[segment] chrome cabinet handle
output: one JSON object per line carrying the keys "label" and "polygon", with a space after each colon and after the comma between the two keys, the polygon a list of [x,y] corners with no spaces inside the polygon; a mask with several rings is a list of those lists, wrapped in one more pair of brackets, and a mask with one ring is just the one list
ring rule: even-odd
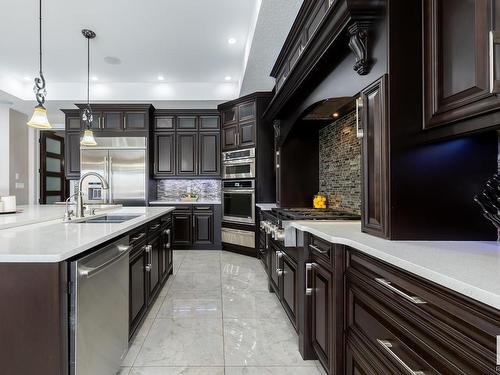
{"label": "chrome cabinet handle", "polygon": [[395,293],[407,300],[415,304],[426,304],[427,302],[416,296],[411,296],[393,286],[390,281],[387,280],[382,278],[375,278],[375,281]]}
{"label": "chrome cabinet handle", "polygon": [[235,131],[234,136],[234,144],[237,145],[237,134]]}
{"label": "chrome cabinet handle", "polygon": [[362,97],[360,97],[356,99],[356,134],[357,138],[363,138],[364,134],[364,130],[362,125],[361,116],[361,111],[363,107]]}
{"label": "chrome cabinet handle", "polygon": [[309,243],[309,247],[314,250],[322,254],[327,254],[328,252],[328,250],[322,250],[318,247],[314,245],[310,244]]}
{"label": "chrome cabinet handle", "polygon": [[278,276],[282,276],[283,275],[283,271],[279,266],[280,259],[282,258],[283,254],[281,251],[276,251],[276,272]]}
{"label": "chrome cabinet handle", "polygon": [[140,235],[133,237],[130,239],[130,242],[134,242],[144,237],[145,235],[145,233],[141,233]]}
{"label": "chrome cabinet handle", "polygon": [[414,370],[403,361],[398,355],[394,353],[392,349],[393,345],[390,341],[386,340],[377,339],[378,344],[399,364],[410,374],[413,375],[425,375],[425,372],[424,372],[420,370]]}
{"label": "chrome cabinet handle", "polygon": [[150,272],[152,268],[150,264],[147,264],[145,267],[146,272]]}
{"label": "chrome cabinet handle", "polygon": [[500,93],[500,78],[497,79],[496,74],[496,68],[495,70],[497,64],[495,51],[495,47],[500,45],[500,31],[491,30],[489,33],[489,70],[490,76],[490,93],[495,94]]}
{"label": "chrome cabinet handle", "polygon": [[126,121],[126,117],[124,114],[123,121],[123,128],[126,129],[127,128]]}
{"label": "chrome cabinet handle", "polygon": [[306,263],[305,266],[305,294],[308,295],[312,295],[313,290],[314,289],[309,287],[309,272],[312,271],[313,267],[313,263]]}
{"label": "chrome cabinet handle", "polygon": [[167,228],[166,233],[168,237],[168,241],[165,248],[170,249],[171,245],[171,231],[172,230],[168,229]]}

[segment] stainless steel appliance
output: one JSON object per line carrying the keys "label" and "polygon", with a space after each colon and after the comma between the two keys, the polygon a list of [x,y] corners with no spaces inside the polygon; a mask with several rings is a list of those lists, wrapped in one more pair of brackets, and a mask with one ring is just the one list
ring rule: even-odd
{"label": "stainless steel appliance", "polygon": [[94,375],[116,374],[128,349],[129,299],[129,254],[128,237],[125,237],[97,251],[70,263],[71,280],[70,309],[70,375]]}
{"label": "stainless steel appliance", "polygon": [[223,169],[222,175],[223,179],[232,179],[251,178],[255,178],[255,148],[248,149],[235,151],[230,151],[222,153]]}
{"label": "stainless steel appliance", "polygon": [[255,180],[227,180],[222,182],[222,221],[248,224],[255,224]]}
{"label": "stainless steel appliance", "polygon": [[97,178],[91,177],[84,181],[83,186],[84,203],[94,203],[98,204],[109,203],[117,203],[125,205],[146,205],[147,180],[146,175],[146,137],[103,137],[96,139],[98,146],[81,146],[81,175],[90,172],[95,172],[102,176],[109,184],[109,190],[104,190],[101,183]]}

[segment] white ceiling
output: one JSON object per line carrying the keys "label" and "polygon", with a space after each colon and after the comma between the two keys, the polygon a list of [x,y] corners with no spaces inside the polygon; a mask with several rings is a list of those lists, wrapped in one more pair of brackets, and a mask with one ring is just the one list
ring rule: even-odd
{"label": "white ceiling", "polygon": [[[273,86],[268,77],[272,62],[269,56],[270,49],[277,55],[302,0],[122,0],[118,1],[90,0],[83,1],[65,0],[43,0],[43,33],[44,72],[47,83],[47,108],[69,108],[71,103],[85,100],[86,76],[86,40],[81,34],[81,28],[90,28],[98,35],[91,43],[92,75],[99,79],[91,84],[92,101],[121,102],[154,102],[160,107],[201,105],[214,108],[217,103],[238,97],[243,83],[265,91]],[[33,104],[32,80],[38,70],[38,0],[0,0],[0,92],[0,103],[13,100],[15,109],[29,112]],[[105,61],[106,56],[119,59],[119,64],[110,64]],[[261,27],[267,33],[267,38],[258,37],[262,32]],[[236,44],[228,44],[228,38],[236,38]],[[194,104],[182,105],[182,101],[192,101]],[[164,81],[158,81],[159,74],[165,77]],[[251,72],[248,78],[244,77],[247,71]],[[265,14],[259,14],[259,10],[266,10]],[[267,60],[264,64],[259,55]]]}

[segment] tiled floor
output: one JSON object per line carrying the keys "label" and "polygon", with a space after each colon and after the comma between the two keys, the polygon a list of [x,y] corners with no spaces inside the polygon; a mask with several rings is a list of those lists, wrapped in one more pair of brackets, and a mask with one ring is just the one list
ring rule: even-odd
{"label": "tiled floor", "polygon": [[222,251],[174,251],[174,274],[167,282],[139,331],[133,339],[119,375],[297,375],[319,375],[323,373],[316,361],[303,361],[298,351],[297,336],[275,295],[267,291],[267,280],[265,272],[257,259]]}

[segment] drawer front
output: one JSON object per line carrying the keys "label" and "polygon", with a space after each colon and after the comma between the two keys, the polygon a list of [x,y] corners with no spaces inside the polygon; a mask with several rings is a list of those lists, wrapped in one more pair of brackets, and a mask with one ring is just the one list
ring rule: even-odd
{"label": "drawer front", "polygon": [[209,205],[197,205],[193,207],[194,212],[195,211],[210,212],[214,211],[213,210],[213,206]]}
{"label": "drawer front", "polygon": [[129,235],[129,244],[135,248],[136,247],[141,247],[138,245],[141,245],[146,239],[146,230],[147,232],[146,226],[143,226],[136,230],[132,231]]}
{"label": "drawer front", "polygon": [[[412,334],[425,342],[430,346],[435,348],[453,363],[459,364],[459,368],[468,370],[463,373],[476,374],[482,374],[495,373],[496,347],[496,335],[500,334],[500,313],[497,311],[421,278],[355,251],[349,251],[348,260],[348,277],[360,280],[364,285],[365,291],[375,295],[381,306],[391,311],[397,312],[411,328]],[[463,362],[464,357],[467,361]]]}
{"label": "drawer front", "polygon": [[148,224],[148,235],[150,236],[155,234],[160,231],[162,226],[162,222],[160,218],[149,223]]}
{"label": "drawer front", "polygon": [[320,238],[314,236],[310,236],[309,246],[309,250],[314,257],[315,257],[317,261],[321,263],[326,267],[330,269],[334,264],[334,260],[333,262],[334,254],[333,252],[335,247],[336,246]]}

